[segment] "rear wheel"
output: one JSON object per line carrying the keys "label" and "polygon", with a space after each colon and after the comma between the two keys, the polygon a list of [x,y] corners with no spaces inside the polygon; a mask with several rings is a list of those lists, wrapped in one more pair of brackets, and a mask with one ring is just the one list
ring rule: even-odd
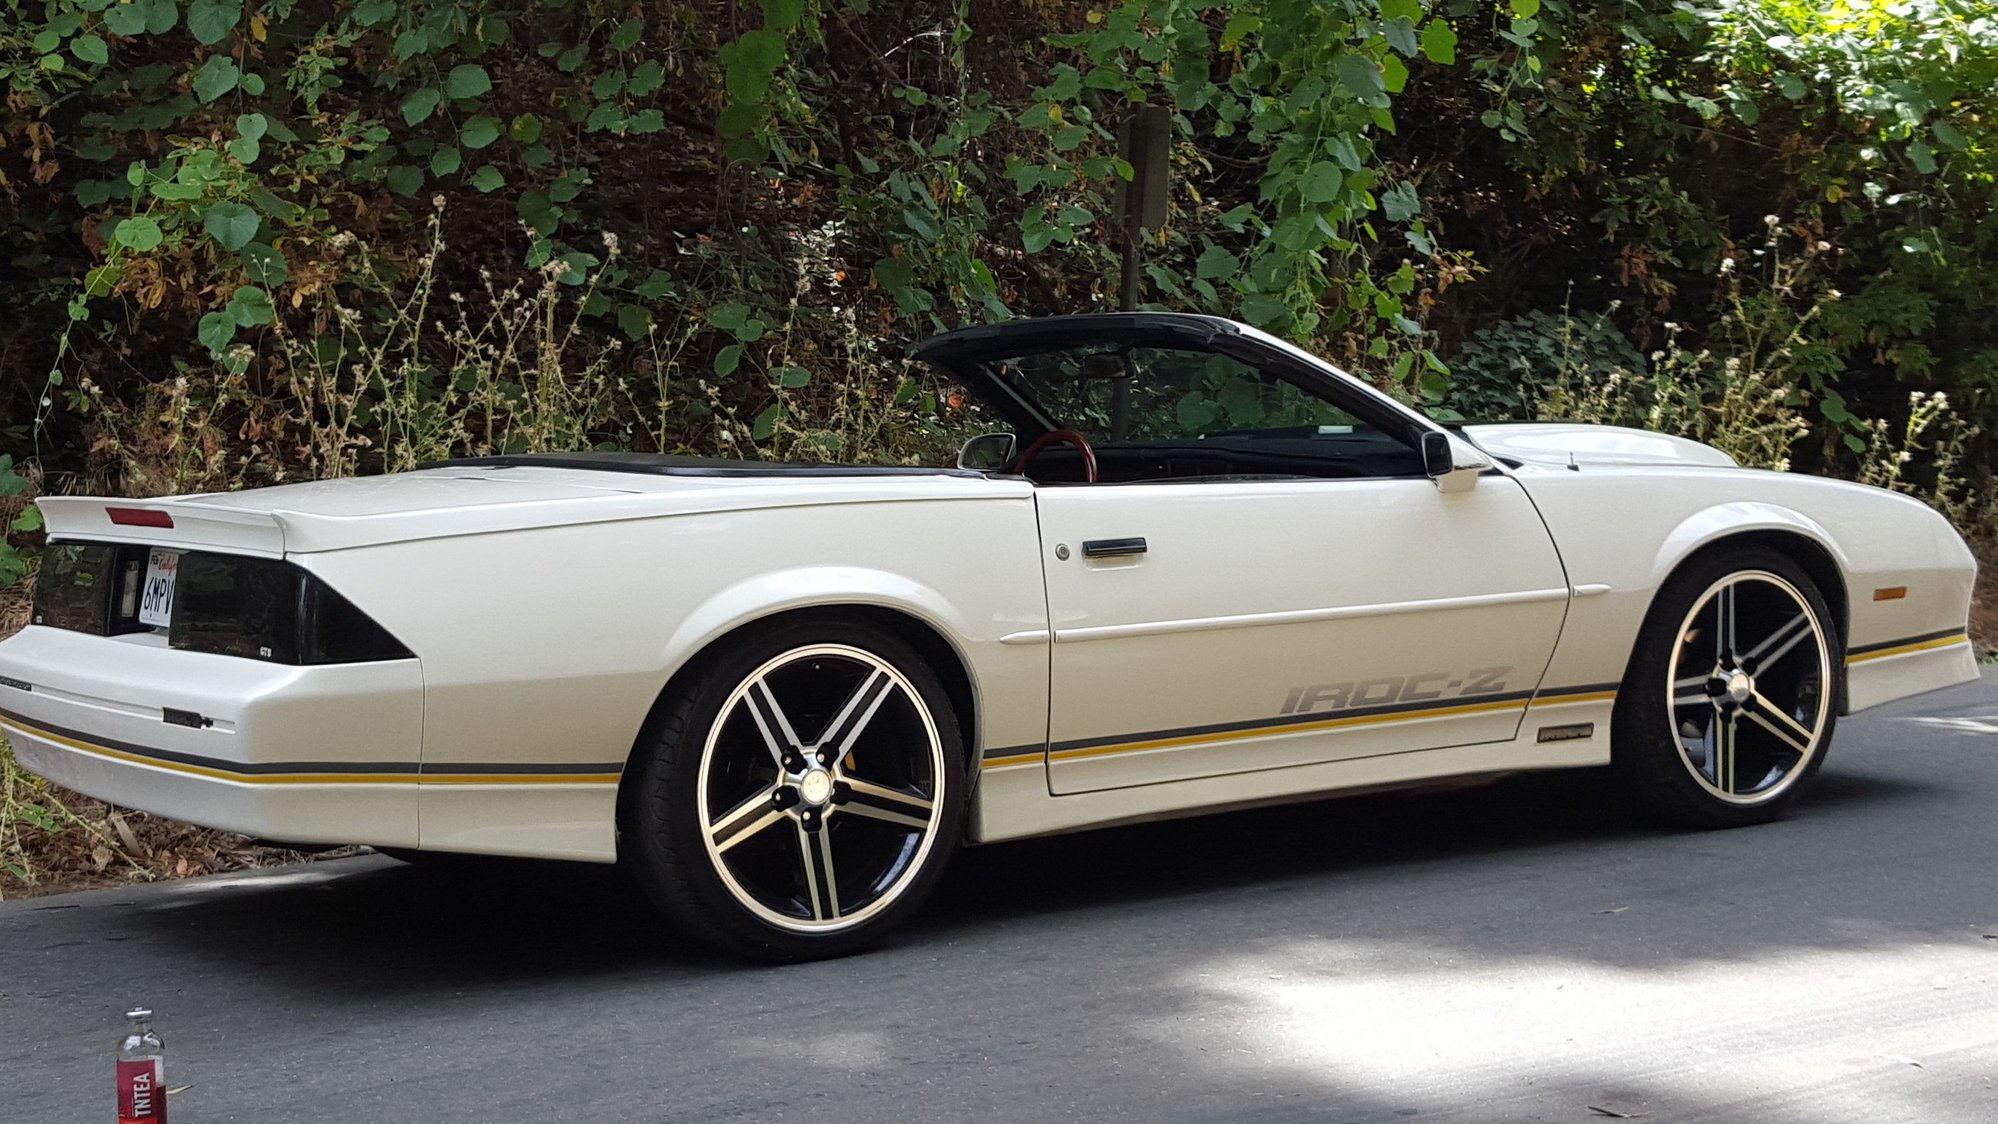
{"label": "rear wheel", "polygon": [[964,807],[964,749],[947,693],[917,652],[892,632],[854,616],[827,614],[794,619],[724,646],[693,681],[677,685],[661,705],[634,762],[638,769],[628,804],[620,849],[653,900],[686,930],[725,949],[768,959],[795,960],[841,955],[876,941],[911,913],[932,888],[961,830]]}
{"label": "rear wheel", "polygon": [[1778,816],[1821,766],[1835,725],[1837,662],[1842,654],[1833,618],[1817,586],[1796,562],[1772,550],[1750,549],[1713,554],[1686,567],[1662,587],[1642,630],[1616,704],[1613,759],[1638,798],[1663,819],[1688,826],[1723,827],[1764,821]]}

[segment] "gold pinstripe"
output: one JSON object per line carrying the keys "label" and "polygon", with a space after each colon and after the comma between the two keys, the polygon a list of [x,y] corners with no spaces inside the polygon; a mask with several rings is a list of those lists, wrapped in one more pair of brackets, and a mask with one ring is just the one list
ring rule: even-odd
{"label": "gold pinstripe", "polygon": [[539,784],[618,783],[619,774],[536,774],[532,773],[419,775],[415,774],[320,773],[246,774],[156,759],[74,739],[10,718],[0,719],[0,727],[95,756],[183,774],[238,783],[260,785],[309,784]]}
{"label": "gold pinstripe", "polygon": [[[1460,715],[1525,709],[1529,707],[1607,701],[1617,697],[1614,689],[1549,694],[1529,700],[1521,699],[1360,716],[1334,717],[1308,723],[1274,723],[1265,726],[1060,750],[1045,755],[1049,761],[1081,760],[1094,757],[1230,741]],[[1042,761],[1044,754],[1038,752],[987,759],[981,768],[994,769]]]}
{"label": "gold pinstripe", "polygon": [[1848,666],[1876,659],[1968,643],[1970,638],[1967,633],[1958,633],[1953,635],[1915,643],[1848,656],[1845,662]]}

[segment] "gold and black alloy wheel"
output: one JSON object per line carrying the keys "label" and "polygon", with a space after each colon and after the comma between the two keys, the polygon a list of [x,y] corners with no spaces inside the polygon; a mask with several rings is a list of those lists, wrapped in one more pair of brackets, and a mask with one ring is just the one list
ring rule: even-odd
{"label": "gold and black alloy wheel", "polygon": [[658,903],[689,931],[727,949],[769,959],[796,960],[843,954],[874,941],[925,897],[961,831],[966,776],[959,728],[947,694],[920,655],[898,636],[861,617],[815,613],[726,645],[694,681],[669,692],[654,720],[626,806],[620,849]]}
{"label": "gold and black alloy wheel", "polygon": [[1662,587],[1638,639],[1618,701],[1614,729],[1614,760],[1640,800],[1669,821],[1700,827],[1723,827],[1776,817],[1821,765],[1834,727],[1842,652],[1834,619],[1814,582],[1793,559],[1771,550],[1755,548],[1712,552],[1692,560]]}

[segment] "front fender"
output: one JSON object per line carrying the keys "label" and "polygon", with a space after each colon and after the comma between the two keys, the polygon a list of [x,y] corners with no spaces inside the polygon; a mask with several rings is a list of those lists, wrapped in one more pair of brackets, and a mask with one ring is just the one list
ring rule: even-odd
{"label": "front fender", "polygon": [[[1736,501],[1706,507],[1684,518],[1665,535],[1652,558],[1649,586],[1655,589],[1684,561],[1703,548],[1723,539],[1751,532],[1772,531],[1799,535],[1813,542],[1835,561],[1841,575],[1851,571],[1851,561],[1826,528],[1809,516],[1777,504],[1754,501]],[[1825,591],[1830,597],[1837,591]]]}

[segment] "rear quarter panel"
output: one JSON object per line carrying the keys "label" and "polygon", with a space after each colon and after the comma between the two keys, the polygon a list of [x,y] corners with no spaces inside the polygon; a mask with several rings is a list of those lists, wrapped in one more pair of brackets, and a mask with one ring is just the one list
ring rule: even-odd
{"label": "rear quarter panel", "polygon": [[[424,683],[424,764],[542,764],[623,766],[649,710],[673,674],[716,639],[761,617],[814,605],[859,604],[896,609],[926,622],[951,642],[968,668],[978,703],[973,761],[984,745],[1038,744],[1046,740],[1047,656],[1044,646],[1001,645],[1001,635],[1047,627],[1033,500],[1026,486],[995,482],[986,494],[933,499],[912,498],[706,513],[413,541],[294,556],[398,636],[421,660]],[[607,859],[614,855],[614,786],[514,793],[425,785],[423,812],[424,846]]]}

